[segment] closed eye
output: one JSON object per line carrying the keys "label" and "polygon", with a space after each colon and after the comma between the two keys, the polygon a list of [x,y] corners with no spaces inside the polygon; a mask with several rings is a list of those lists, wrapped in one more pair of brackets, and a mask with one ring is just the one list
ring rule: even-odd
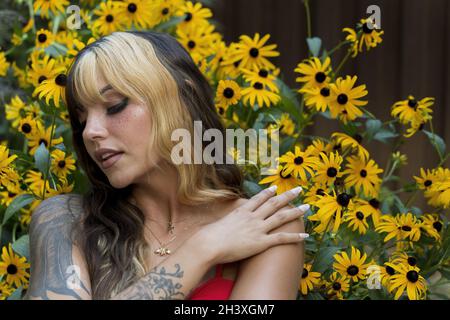
{"label": "closed eye", "polygon": [[107,113],[110,114],[114,114],[119,112],[123,110],[128,104],[128,97],[126,97],[118,104],[107,109]]}

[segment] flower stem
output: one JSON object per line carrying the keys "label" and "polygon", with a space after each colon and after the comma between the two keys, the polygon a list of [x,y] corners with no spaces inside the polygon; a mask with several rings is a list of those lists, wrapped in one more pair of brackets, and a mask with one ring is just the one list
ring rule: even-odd
{"label": "flower stem", "polygon": [[353,42],[344,40],[339,43],[333,48],[328,52],[329,57],[330,56],[335,52],[341,48],[343,46],[347,44],[349,44]]}
{"label": "flower stem", "polygon": [[307,27],[307,34],[308,38],[311,38],[312,33],[311,30],[311,19],[310,15],[309,0],[303,0],[303,1],[305,8],[306,13]]}
{"label": "flower stem", "polygon": [[336,69],[332,78],[332,82],[334,81],[342,67],[344,66],[351,54],[351,50],[348,50],[347,54],[346,55],[343,59],[339,65]]}
{"label": "flower stem", "polygon": [[54,128],[56,117],[56,109],[54,106],[53,111],[53,117],[51,127],[50,139],[48,147],[48,151],[49,153],[47,159],[47,166],[45,175],[44,180],[44,184],[42,196],[42,200],[45,200],[45,196],[47,181],[49,175],[51,156],[50,149],[51,149],[54,132]]}

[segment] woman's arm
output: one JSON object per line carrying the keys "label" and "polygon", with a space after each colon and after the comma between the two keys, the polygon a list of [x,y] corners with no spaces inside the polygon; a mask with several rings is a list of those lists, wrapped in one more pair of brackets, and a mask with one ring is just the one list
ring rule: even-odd
{"label": "woman's arm", "polygon": [[[231,300],[243,300],[247,299],[262,300],[275,300],[279,299],[288,300],[292,300],[296,299],[298,291],[298,285],[302,274],[304,259],[304,242],[289,244],[271,247],[267,250],[240,262],[237,278],[230,297]],[[279,227],[271,232],[304,232],[304,228],[303,219],[297,219]]]}
{"label": "woman's arm", "polygon": [[[204,227],[190,238],[169,257],[147,274],[129,287],[113,297],[111,299],[185,299],[196,286],[207,271],[215,264],[241,260],[265,250],[272,246],[289,243],[297,243],[303,240],[297,233],[276,233],[268,234],[269,231],[298,217],[302,214],[299,209],[292,210],[287,214],[282,214],[281,219],[265,220],[269,215],[277,216],[277,211],[298,195],[288,192],[273,198],[274,191],[265,190],[249,200],[246,204],[234,210],[223,218]],[[43,201],[33,213],[30,229],[30,258],[31,268],[30,287],[26,297],[33,299],[91,299],[90,282],[86,265],[81,253],[69,237],[70,227],[77,218],[66,209],[66,196],[56,196]]]}

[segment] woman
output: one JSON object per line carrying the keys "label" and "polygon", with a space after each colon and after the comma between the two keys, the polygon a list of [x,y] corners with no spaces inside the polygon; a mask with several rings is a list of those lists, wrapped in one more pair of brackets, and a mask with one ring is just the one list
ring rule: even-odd
{"label": "woman", "polygon": [[73,142],[79,161],[91,184],[90,190],[84,195],[60,195],[43,201],[34,213],[30,231],[31,276],[28,298],[36,299],[295,299],[303,261],[303,223],[298,219],[308,207],[295,208],[287,204],[298,196],[301,188],[274,197],[274,188],[264,191],[249,200],[243,195],[241,171],[233,164],[172,164],[171,153],[174,143],[170,137],[175,129],[184,128],[193,133],[193,121],[202,121],[203,130],[217,128],[223,133],[224,129],[215,111],[210,87],[186,51],[171,36],[150,32],[116,32],[89,45],[79,52],[67,76],[66,97],[73,134]]}

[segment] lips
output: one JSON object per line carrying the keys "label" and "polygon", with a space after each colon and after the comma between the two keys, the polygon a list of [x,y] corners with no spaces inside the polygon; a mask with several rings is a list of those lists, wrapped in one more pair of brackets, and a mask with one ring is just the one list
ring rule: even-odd
{"label": "lips", "polygon": [[123,153],[124,152],[115,149],[105,148],[100,148],[95,151],[94,156],[98,163],[100,163],[104,170],[105,169],[106,169],[113,165],[116,161],[118,161]]}
{"label": "lips", "polygon": [[101,165],[104,170],[105,170],[111,167],[112,166],[122,157],[123,153],[124,152],[116,152],[118,153],[110,154],[101,162]]}

